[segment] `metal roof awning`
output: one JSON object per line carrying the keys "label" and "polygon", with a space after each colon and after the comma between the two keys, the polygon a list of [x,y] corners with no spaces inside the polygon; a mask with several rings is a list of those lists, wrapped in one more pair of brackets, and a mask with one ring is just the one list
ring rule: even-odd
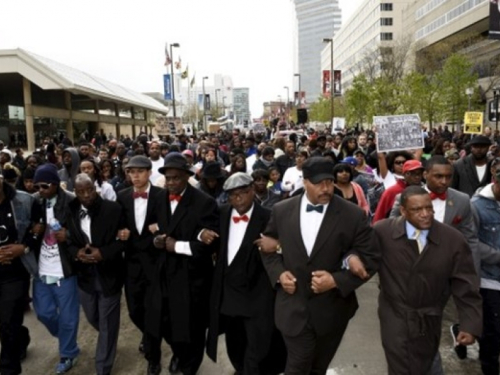
{"label": "metal roof awning", "polygon": [[23,76],[44,90],[65,90],[77,94],[84,94],[95,98],[104,99],[165,114],[169,111],[167,107],[151,97],[116,84],[52,60],[22,49],[14,49],[12,50],[0,50],[0,74],[5,73],[17,73]]}

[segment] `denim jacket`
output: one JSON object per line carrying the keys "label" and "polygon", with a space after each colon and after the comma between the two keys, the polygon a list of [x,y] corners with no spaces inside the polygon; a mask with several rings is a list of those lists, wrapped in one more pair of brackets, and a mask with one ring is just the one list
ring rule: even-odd
{"label": "denim jacket", "polygon": [[[488,245],[489,248],[494,250],[500,254],[500,205],[496,200],[480,195],[475,195],[471,200],[477,218],[478,238],[481,243]],[[481,278],[494,280],[500,282],[500,266],[482,261],[481,264],[480,276]]]}

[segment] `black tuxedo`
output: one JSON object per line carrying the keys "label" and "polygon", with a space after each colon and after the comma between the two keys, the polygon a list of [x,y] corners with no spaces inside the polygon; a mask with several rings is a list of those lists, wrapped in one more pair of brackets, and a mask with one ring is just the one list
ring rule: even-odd
{"label": "black tuxedo", "polygon": [[[277,288],[275,311],[276,325],[283,334],[288,350],[287,374],[316,372],[323,373],[334,355],[350,318],[354,315],[358,305],[354,290],[364,282],[347,270],[342,269],[342,262],[348,255],[355,254],[359,256],[370,274],[376,273],[379,256],[372,244],[372,230],[363,211],[356,206],[335,195],[331,199],[321,225],[310,255],[308,255],[301,235],[300,216],[308,214],[301,211],[301,201],[305,195],[300,195],[278,203],[273,208],[271,218],[265,233],[279,240],[282,248],[282,253],[263,254],[263,260],[272,285]],[[311,289],[311,273],[320,270],[324,270],[332,274],[338,287],[316,295]],[[284,271],[290,271],[296,278],[296,292],[291,295],[286,293],[277,282]],[[305,347],[314,341],[312,353],[302,356],[310,359],[308,366],[313,366],[296,372],[295,359],[306,351]]]}
{"label": "black tuxedo", "polygon": [[[262,368],[262,362],[270,350],[274,329],[273,309],[275,293],[273,289],[269,284],[267,274],[263,266],[258,248],[253,243],[265,229],[270,217],[270,211],[262,207],[258,203],[254,203],[252,215],[240,247],[232,262],[228,266],[228,245],[232,206],[226,205],[221,208],[220,249],[216,264],[210,304],[210,325],[207,346],[207,353],[212,360],[216,361],[218,335],[225,332],[228,355],[235,369],[243,374],[258,374]],[[273,358],[278,356],[273,349]]]}
{"label": "black tuxedo", "polygon": [[[91,221],[91,240],[90,244],[100,250],[103,260],[95,265],[86,264],[76,261],[75,266],[78,278],[78,284],[80,288],[88,293],[93,293],[95,290],[95,278],[97,272],[105,297],[119,293],[123,285],[124,276],[123,253],[125,246],[122,241],[117,241],[116,237],[119,227],[119,221],[115,219],[121,217],[121,207],[116,202],[104,200],[98,196],[94,205],[88,210]],[[68,250],[71,255],[72,259],[75,259],[79,249],[83,248],[89,242],[81,228],[80,219],[79,215],[81,206],[79,201],[76,199],[69,204],[69,211],[67,219],[67,227],[69,231]]]}
{"label": "black tuxedo", "polygon": [[[179,359],[180,369],[186,374],[195,374],[202,360],[205,344],[205,333],[208,323],[210,289],[213,276],[213,256],[215,247],[204,244],[197,239],[203,228],[219,231],[219,215],[217,205],[213,198],[188,184],[172,216],[170,203],[167,190],[163,191],[157,208],[158,216],[159,234],[166,234],[178,241],[189,242],[192,255],[185,255],[159,250],[160,254],[154,274],[153,285],[149,293],[148,302],[152,308],[147,311],[147,332],[157,338],[164,337],[171,345],[174,353]],[[159,360],[159,345],[150,356],[151,361]]]}
{"label": "black tuxedo", "polygon": [[466,194],[471,197],[479,187],[485,186],[490,183],[492,178],[491,169],[491,162],[488,162],[485,166],[485,172],[481,182],[479,180],[475,164],[473,158],[475,157],[471,154],[457,161],[454,165],[454,172],[451,187]]}
{"label": "black tuxedo", "polygon": [[158,222],[157,211],[163,189],[155,186],[151,186],[149,192],[146,214],[143,228],[140,235],[136,227],[134,202],[133,193],[135,188],[131,187],[119,192],[117,196],[117,202],[122,206],[122,216],[120,222],[120,229],[125,228],[129,229],[130,235],[126,245],[125,255],[126,267],[125,290],[127,305],[130,317],[134,324],[144,333],[145,308],[146,304],[145,299],[149,285],[151,284],[151,278],[160,252],[153,246],[153,234],[148,230],[149,225]]}

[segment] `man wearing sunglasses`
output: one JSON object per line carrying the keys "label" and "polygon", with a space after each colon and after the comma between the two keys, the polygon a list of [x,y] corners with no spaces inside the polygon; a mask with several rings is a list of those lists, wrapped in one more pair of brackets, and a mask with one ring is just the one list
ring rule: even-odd
{"label": "man wearing sunglasses", "polygon": [[74,199],[74,195],[60,188],[60,178],[55,165],[48,163],[37,167],[34,178],[34,188],[38,191],[35,195],[42,207],[42,221],[45,225],[45,231],[35,248],[38,262],[38,277],[33,280],[33,305],[38,318],[46,327],[53,336],[58,338],[59,342],[60,361],[57,365],[56,374],[63,374],[69,371],[75,365],[79,350],[76,340],[79,322],[79,303],[77,282],[72,265],[71,257],[67,247],[66,218],[69,213],[69,203]]}
{"label": "man wearing sunglasses", "polygon": [[1,347],[0,374],[16,375],[21,373],[21,360],[25,355],[30,340],[28,328],[22,326],[25,306],[30,284],[30,273],[36,274],[36,263],[33,252],[30,251],[31,241],[34,235],[31,231],[40,230],[39,225],[35,228],[30,228],[33,221],[37,221],[35,217],[40,215],[35,199],[30,195],[24,192],[18,191],[11,185],[5,182],[3,177],[0,173],[0,341]]}

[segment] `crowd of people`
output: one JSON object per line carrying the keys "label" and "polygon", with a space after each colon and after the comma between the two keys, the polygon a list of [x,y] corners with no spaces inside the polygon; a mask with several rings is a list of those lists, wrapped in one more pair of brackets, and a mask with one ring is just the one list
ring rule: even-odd
{"label": "crowd of people", "polygon": [[472,136],[440,127],[423,131],[424,149],[377,152],[377,134],[358,128],[336,134],[305,129],[280,136],[270,130],[262,134],[244,133],[237,129],[189,137],[184,134],[157,140],[143,133],[134,140],[107,138],[82,139],[75,145],[67,138],[47,139],[42,148],[25,157],[22,149],[11,150],[0,142],[0,375],[18,375],[30,340],[29,331],[23,324],[23,314],[31,302],[38,319],[59,342],[59,358],[55,372],[62,375],[74,368],[80,351],[77,340],[81,306],[86,318],[98,333],[95,361],[96,375],[111,374],[117,350],[122,289],[131,321],[143,335],[138,347],[147,361],[147,375],[160,375],[162,340],[172,347],[169,373],[197,374],[205,352],[216,362],[219,335],[225,333],[227,354],[236,374],[325,374],[340,344],[348,323],[358,308],[355,290],[378,272],[380,288],[379,311],[382,343],[390,374],[443,374],[439,348],[443,310],[451,295],[458,309],[458,322],[451,327],[457,356],[465,359],[468,346],[478,339],[483,374],[499,374],[500,330],[500,153],[495,134],[487,127],[482,135]]}

